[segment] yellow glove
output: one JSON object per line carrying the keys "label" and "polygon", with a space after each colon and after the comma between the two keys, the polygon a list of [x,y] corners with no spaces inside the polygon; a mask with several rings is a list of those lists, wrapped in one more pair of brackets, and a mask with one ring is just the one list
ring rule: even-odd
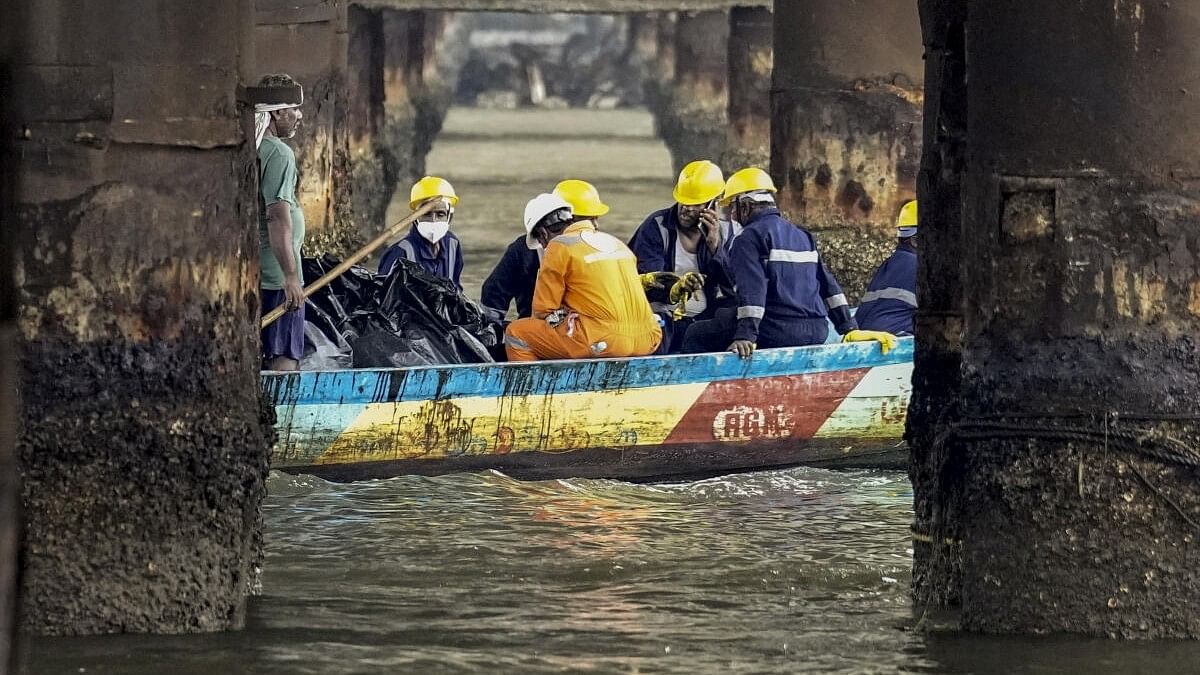
{"label": "yellow glove", "polygon": [[698,273],[694,272],[687,272],[672,286],[669,295],[670,302],[678,304],[683,302],[703,288],[704,284],[704,277]]}
{"label": "yellow glove", "polygon": [[843,338],[843,342],[855,342],[876,341],[880,343],[882,353],[885,354],[894,349],[897,343],[897,337],[889,333],[881,331],[862,330],[856,329],[847,332]]}
{"label": "yellow glove", "polygon": [[640,275],[639,279],[644,290],[657,289],[665,289],[667,283],[672,283],[676,278],[675,274],[667,272],[651,272]]}

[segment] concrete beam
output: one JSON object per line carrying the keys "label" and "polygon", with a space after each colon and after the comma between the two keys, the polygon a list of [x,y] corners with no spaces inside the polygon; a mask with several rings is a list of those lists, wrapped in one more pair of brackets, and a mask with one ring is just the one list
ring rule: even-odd
{"label": "concrete beam", "polygon": [[239,627],[260,558],[258,527],[269,449],[257,399],[257,233],[253,146],[243,140],[253,127],[235,99],[246,46],[241,26],[253,20],[248,5],[237,0],[165,4],[149,0],[103,0],[82,5],[68,0],[18,3],[1,24],[14,49],[12,86],[4,99],[22,101],[8,118],[3,137],[14,140],[3,164],[15,174],[13,209],[5,209],[5,232],[15,231],[22,383],[22,428],[18,447],[25,511],[23,629],[40,633],[193,632]]}
{"label": "concrete beam", "polygon": [[770,0],[363,0],[355,4],[377,9],[415,10],[426,9],[448,11],[481,12],[575,13],[594,13],[605,14],[663,12],[692,12],[721,10],[726,11],[736,6],[770,7]]}
{"label": "concrete beam", "polygon": [[914,197],[920,152],[923,72],[920,25],[915,4],[889,0],[778,0],[775,4],[775,51],[771,102],[772,110],[771,173],[780,187],[780,206],[800,223],[816,231],[828,261],[849,295],[858,298],[877,266],[893,248],[894,219],[902,203]]}
{"label": "concrete beam", "polygon": [[967,160],[962,186],[965,311],[961,421],[954,428],[961,451],[960,490],[942,488],[935,499],[957,496],[962,553],[962,621],[966,629],[989,632],[1043,633],[1066,632],[1125,638],[1200,637],[1200,568],[1196,564],[1200,503],[1196,477],[1200,424],[1195,405],[1200,385],[1200,226],[1200,99],[1194,88],[1200,65],[1200,8],[1193,3],[1132,3],[1091,0],[1050,6],[1011,0],[972,0],[968,5],[966,74]]}

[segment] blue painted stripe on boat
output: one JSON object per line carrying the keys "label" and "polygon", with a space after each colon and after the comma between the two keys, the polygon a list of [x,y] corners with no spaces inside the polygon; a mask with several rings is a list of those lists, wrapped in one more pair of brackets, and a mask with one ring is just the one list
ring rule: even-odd
{"label": "blue painted stripe on boat", "polygon": [[735,380],[873,367],[913,361],[913,338],[902,338],[889,354],[881,355],[877,343],[858,343],[761,350],[747,361],[732,354],[709,354],[637,358],[443,366],[436,367],[271,373],[263,374],[263,386],[276,405],[356,403],[436,399],[469,396],[517,396],[622,389]]}

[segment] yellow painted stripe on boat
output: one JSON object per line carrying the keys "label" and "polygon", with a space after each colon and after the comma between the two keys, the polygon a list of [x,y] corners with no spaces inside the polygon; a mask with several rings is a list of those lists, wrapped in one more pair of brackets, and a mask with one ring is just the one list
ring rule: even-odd
{"label": "yellow painted stripe on boat", "polygon": [[661,444],[705,390],[706,382],[624,390],[524,396],[488,397],[465,397],[434,401],[371,403],[317,459],[318,464],[399,460],[533,451],[558,452],[597,447],[626,447]]}

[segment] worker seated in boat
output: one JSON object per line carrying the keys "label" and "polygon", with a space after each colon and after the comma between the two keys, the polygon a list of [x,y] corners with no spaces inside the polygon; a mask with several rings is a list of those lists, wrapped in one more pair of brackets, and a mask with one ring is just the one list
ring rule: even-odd
{"label": "worker seated in boat", "polygon": [[725,185],[721,202],[729,208],[730,220],[742,223],[744,228],[730,249],[730,266],[736,287],[737,307],[717,311],[712,319],[693,323],[685,337],[684,350],[688,352],[707,352],[727,349],[746,359],[758,348],[802,346],[823,343],[828,335],[827,316],[846,341],[877,340],[885,353],[895,345],[895,338],[891,334],[859,330],[838,283],[820,259],[813,235],[783,218],[776,206],[774,196],[776,189],[770,177],[762,169],[748,168],[734,173]]}
{"label": "worker seated in boat", "polygon": [[638,277],[635,256],[622,242],[609,234],[597,232],[591,219],[575,220],[570,205],[558,195],[543,193],[527,203],[524,216],[528,248],[543,247],[545,251],[535,288],[531,317],[517,320],[508,326],[505,337],[506,352],[510,361],[532,361],[542,359],[610,358],[653,354],[661,339],[661,329],[647,302]]}
{"label": "worker seated in boat", "polygon": [[463,257],[459,239],[449,230],[458,198],[453,187],[448,181],[438,177],[425,176],[411,187],[409,207],[414,211],[427,204],[432,203],[432,209],[423,215],[402,239],[387,249],[382,258],[378,270],[380,274],[390,274],[397,261],[402,258],[416,263],[432,275],[450,280],[461,290],[460,280],[463,267]]}
{"label": "worker seated in boat", "polygon": [[680,173],[673,191],[674,204],[650,214],[636,230],[628,244],[638,258],[638,270],[648,291],[661,283],[654,273],[669,272],[684,278],[703,280],[701,287],[693,290],[684,301],[681,313],[675,307],[657,303],[652,304],[653,310],[668,319],[667,331],[671,336],[659,350],[665,353],[680,352],[687,327],[695,321],[711,318],[719,308],[732,306],[734,299],[733,287],[727,268],[727,247],[733,237],[730,223],[721,221],[716,210],[725,182],[721,169],[711,161],[699,160],[689,163]]}
{"label": "worker seated in boat", "polygon": [[[527,235],[523,235],[510,243],[500,261],[482,285],[481,305],[494,321],[503,322],[511,304],[515,303],[519,319],[531,316],[534,289],[544,250],[539,243],[533,250],[527,244]],[[573,222],[588,220],[598,226],[598,218],[608,213],[609,207],[602,201],[596,188],[590,183],[576,179],[568,179],[557,184],[552,192],[571,205]]]}
{"label": "worker seated in boat", "polygon": [[914,314],[917,307],[916,288],[918,218],[918,206],[915,200],[904,203],[897,220],[898,241],[895,252],[880,266],[870,283],[857,311],[855,317],[861,329],[883,331],[897,335],[912,335]]}
{"label": "worker seated in boat", "polygon": [[503,322],[508,314],[510,306],[515,303],[518,318],[531,317],[534,289],[541,261],[542,249],[529,249],[527,242],[527,236],[523,234],[508,245],[501,259],[483,283],[481,291],[481,306],[491,319],[497,322]]}

